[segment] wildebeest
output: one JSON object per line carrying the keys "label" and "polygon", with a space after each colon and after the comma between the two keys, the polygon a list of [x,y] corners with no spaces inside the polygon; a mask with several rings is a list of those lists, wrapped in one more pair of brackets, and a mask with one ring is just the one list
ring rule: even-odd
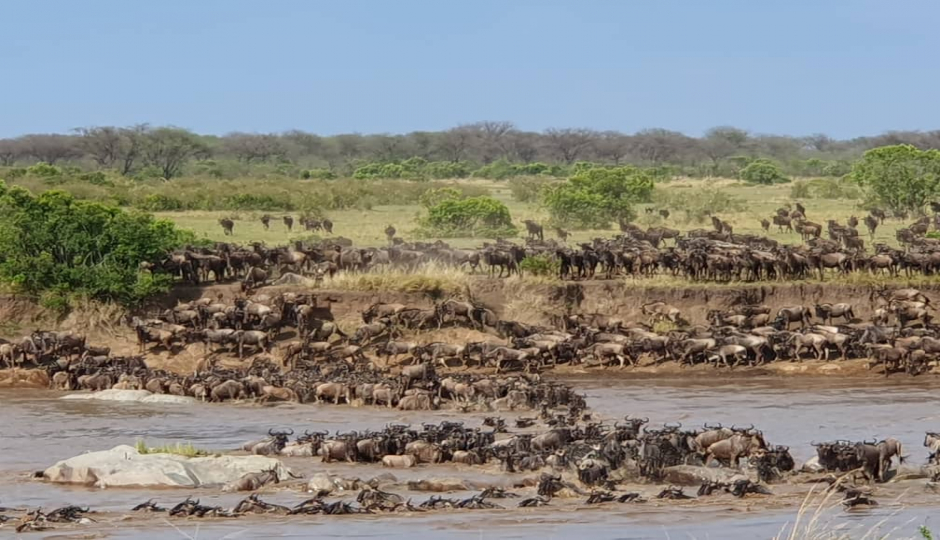
{"label": "wildebeest", "polygon": [[225,218],[219,219],[219,223],[223,229],[224,235],[233,235],[234,223],[233,219]]}
{"label": "wildebeest", "polygon": [[238,479],[224,486],[222,490],[226,492],[237,491],[255,491],[269,484],[279,484],[281,479],[276,468],[260,471],[262,472],[247,473]]}
{"label": "wildebeest", "polygon": [[816,316],[824,320],[828,324],[832,324],[832,318],[843,318],[847,324],[850,321],[855,318],[852,305],[847,303],[837,303],[835,304],[827,303],[816,304],[815,308]]}
{"label": "wildebeest", "polygon": [[543,226],[531,220],[528,219],[523,222],[526,226],[527,232],[528,237],[537,239],[541,241],[544,240],[544,233]]}
{"label": "wildebeest", "polygon": [[737,433],[730,437],[714,443],[706,449],[706,461],[717,460],[724,462],[728,462],[731,467],[738,467],[738,458],[749,456],[759,450],[766,450],[767,447],[762,434],[758,431],[749,430],[745,433]]}

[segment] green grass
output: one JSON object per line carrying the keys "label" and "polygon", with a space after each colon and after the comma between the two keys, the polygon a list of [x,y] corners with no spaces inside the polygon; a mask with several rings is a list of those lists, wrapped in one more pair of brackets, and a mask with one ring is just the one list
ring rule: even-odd
{"label": "green grass", "polygon": [[[189,211],[185,212],[163,212],[156,214],[195,231],[199,236],[215,241],[232,241],[240,243],[262,241],[269,245],[280,244],[311,236],[296,224],[293,233],[288,233],[280,219],[284,212]],[[770,219],[776,209],[794,201],[789,195],[793,183],[767,186],[750,185],[734,180],[716,180],[686,179],[660,184],[657,189],[681,196],[687,193],[691,195],[707,182],[742,201],[744,210],[724,213],[721,208],[714,209],[715,215],[732,224],[736,233],[766,235],[760,226],[760,218]],[[422,208],[416,199],[411,205],[377,205],[369,209],[328,210],[327,215],[334,223],[334,235],[349,238],[358,246],[386,246],[385,227],[390,224],[395,226],[401,239],[411,240]],[[523,220],[531,219],[546,224],[549,216],[537,203],[522,203],[513,199],[507,182],[476,179],[458,181],[488,190],[492,196],[505,203],[509,208],[515,223],[521,226]],[[844,224],[852,214],[861,219],[868,213],[859,207],[859,199],[809,199],[801,201],[807,209],[808,219],[824,225],[829,218]],[[637,223],[642,226],[665,226],[685,231],[698,228],[711,228],[710,222],[687,222],[682,212],[673,212],[669,219],[664,220],[657,214],[648,214],[643,210],[654,205],[645,204],[637,208]],[[896,245],[895,231],[910,222],[891,219],[878,229],[874,242]],[[573,245],[599,237],[610,237],[620,232],[613,227],[605,230],[570,231],[569,244]],[[779,233],[773,225],[766,236],[785,243],[801,243],[797,233]],[[488,238],[455,238],[447,242],[456,247],[477,247]],[[222,217],[234,217],[236,222],[233,237],[224,236],[218,220]],[[259,221],[264,212],[274,216],[270,230],[265,231]],[[868,246],[872,246],[866,230],[862,224],[858,229]],[[546,237],[555,237],[554,229],[546,227]]]}
{"label": "green grass", "polygon": [[170,454],[188,457],[197,457],[210,455],[211,452],[197,448],[190,443],[181,443],[171,444],[155,447],[148,447],[143,439],[137,439],[135,446],[139,454]]}

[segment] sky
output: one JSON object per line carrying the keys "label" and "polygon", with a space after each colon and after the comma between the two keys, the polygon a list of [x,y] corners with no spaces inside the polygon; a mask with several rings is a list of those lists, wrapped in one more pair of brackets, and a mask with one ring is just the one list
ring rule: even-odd
{"label": "sky", "polygon": [[697,136],[712,126],[731,125],[759,133],[798,135],[822,132],[841,139],[890,131],[939,129],[940,53],[940,3],[935,0],[708,0],[368,0],[166,0],[143,2],[120,0],[4,0],[0,46],[0,137],[67,131],[82,126],[135,124],[176,125],[202,133],[273,132],[296,129],[320,133],[396,133],[442,129],[480,120],[507,120],[526,130],[573,127],[630,132],[657,126]]}

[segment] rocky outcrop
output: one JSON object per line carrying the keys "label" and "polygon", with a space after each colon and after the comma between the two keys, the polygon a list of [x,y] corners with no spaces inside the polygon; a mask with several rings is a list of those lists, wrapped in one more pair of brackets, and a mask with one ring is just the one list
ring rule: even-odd
{"label": "rocky outcrop", "polygon": [[109,450],[83,454],[57,463],[43,472],[43,478],[50,482],[88,485],[101,488],[110,487],[135,487],[154,486],[188,488],[220,486],[238,479],[246,474],[276,468],[280,476],[287,478],[288,469],[278,460],[262,456],[219,456],[190,458],[171,454],[140,454],[134,447],[123,445]]}
{"label": "rocky outcrop", "polygon": [[97,392],[69,394],[60,398],[66,400],[95,400],[108,401],[135,402],[149,404],[194,404],[199,402],[193,397],[162,394],[154,394],[146,390],[131,390],[109,389]]}

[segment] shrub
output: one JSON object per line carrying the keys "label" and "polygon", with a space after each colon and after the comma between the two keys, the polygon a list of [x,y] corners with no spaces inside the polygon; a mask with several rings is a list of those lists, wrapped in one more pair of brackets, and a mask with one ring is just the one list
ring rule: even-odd
{"label": "shrub", "polygon": [[39,162],[31,166],[26,169],[26,174],[39,177],[57,177],[63,175],[63,170],[60,168],[43,162]]}
{"label": "shrub", "polygon": [[552,255],[547,253],[537,255],[529,256],[522,260],[520,267],[523,273],[539,276],[558,276],[560,271],[560,263],[558,259]]}
{"label": "shrub", "polygon": [[306,170],[301,174],[302,178],[307,179],[312,179],[331,180],[336,178],[336,174],[332,171],[328,169],[318,168]]}
{"label": "shrub", "polygon": [[639,202],[646,202],[650,200],[654,184],[653,178],[648,171],[630,166],[600,167],[583,168],[567,182],[545,190],[543,200],[555,224],[575,228],[607,228],[612,220],[632,220],[635,216],[633,205]]}
{"label": "shrub", "polygon": [[704,187],[685,190],[678,192],[673,191],[669,192],[658,190],[654,193],[654,199],[658,205],[667,208],[676,216],[681,212],[685,217],[685,222],[700,223],[705,222],[713,213],[720,212],[727,213],[743,211],[746,206],[744,200],[728,193],[707,183]]}
{"label": "shrub", "polygon": [[455,237],[462,236],[482,236],[486,237],[505,236],[515,236],[517,231],[513,224],[509,210],[503,203],[490,197],[480,197],[460,198],[452,192],[440,194],[441,198],[427,201],[427,215],[421,219],[419,233],[423,236]]}
{"label": "shrub", "polygon": [[138,273],[138,264],[143,261],[158,262],[170,250],[195,240],[192,233],[178,230],[173,224],[139,212],[125,212],[114,206],[77,200],[62,191],[49,191],[35,197],[24,189],[0,184],[0,264],[0,279],[35,294],[51,291],[46,302],[53,306],[60,302],[56,297],[73,293],[101,300],[116,300],[125,304],[135,304],[152,295],[167,290],[172,280],[170,276]]}
{"label": "shrub", "polygon": [[740,171],[740,178],[748,182],[767,185],[777,183],[782,183],[790,181],[783,174],[775,163],[764,159],[758,159],[751,162]]}
{"label": "shrub", "polygon": [[184,210],[185,206],[181,200],[177,198],[162,194],[151,194],[144,198],[137,206],[143,210],[152,211],[179,211]]}
{"label": "shrub", "polygon": [[895,213],[906,211],[920,211],[927,202],[940,194],[940,150],[922,150],[907,144],[876,148],[866,151],[862,160],[855,164],[851,177],[865,189],[869,203],[883,206]]}
{"label": "shrub", "polygon": [[547,178],[534,176],[519,176],[509,179],[508,186],[513,197],[516,201],[523,202],[532,202],[537,201],[541,198],[543,188],[550,185],[553,181]]}
{"label": "shrub", "polygon": [[500,180],[520,176],[546,176],[561,177],[566,174],[565,168],[559,165],[551,165],[539,162],[514,164],[505,159],[501,159],[492,162],[479,168],[472,173],[472,177]]}
{"label": "shrub", "polygon": [[799,181],[794,183],[790,190],[790,199],[807,199],[812,197],[812,193],[808,182],[804,181]]}

